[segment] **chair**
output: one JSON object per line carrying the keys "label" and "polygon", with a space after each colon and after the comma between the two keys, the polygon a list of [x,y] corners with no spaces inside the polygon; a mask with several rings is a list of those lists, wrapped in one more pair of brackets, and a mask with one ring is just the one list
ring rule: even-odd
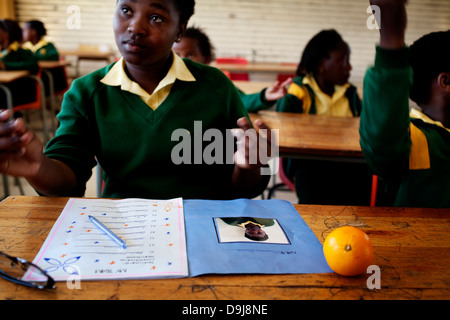
{"label": "chair", "polygon": [[[269,200],[273,196],[274,192],[278,189],[285,191],[290,191],[295,192],[295,185],[287,176],[284,170],[283,163],[283,158],[279,158],[279,176],[281,180],[281,183],[276,184],[269,189],[268,198]],[[279,188],[286,186],[289,190],[281,189]]]}
{"label": "chair", "polygon": [[24,79],[33,79],[36,83],[35,90],[36,90],[35,94],[35,98],[33,101],[17,105],[13,104],[11,112],[13,113],[21,111],[36,110],[40,109],[41,111],[44,139],[44,144],[49,141],[49,134],[47,125],[46,114],[45,88],[42,79],[42,73],[40,70],[37,75],[29,75]]}
{"label": "chair", "polygon": [[375,207],[376,205],[377,194],[378,184],[378,177],[377,175],[373,175],[372,178],[372,187],[371,192],[370,207]]}
{"label": "chair", "polygon": [[297,75],[295,74],[289,74],[281,73],[277,75],[277,81],[279,81],[281,83],[288,79],[289,78],[293,78]]}
{"label": "chair", "polygon": [[[224,64],[229,64],[244,65],[248,64],[248,63],[247,59],[240,57],[232,58],[224,57],[220,57],[222,58],[217,58],[216,61],[217,65]],[[225,71],[229,74],[229,78],[233,81],[248,81],[250,80],[249,75],[248,73]]]}
{"label": "chair", "polygon": [[48,67],[41,67],[41,71],[43,76],[43,80],[46,90],[46,96],[49,100],[49,103],[52,116],[52,131],[55,132],[56,131],[55,116],[57,114],[58,102],[56,101],[56,97],[60,97],[61,99],[64,94],[69,88],[69,83],[68,79],[65,64],[60,66],[47,68]]}

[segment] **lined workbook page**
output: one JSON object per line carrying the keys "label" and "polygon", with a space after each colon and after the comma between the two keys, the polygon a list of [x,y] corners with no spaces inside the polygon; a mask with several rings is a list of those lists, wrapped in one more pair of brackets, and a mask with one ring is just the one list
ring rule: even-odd
{"label": "lined workbook page", "polygon": [[[128,199],[120,200],[96,199],[70,199],[48,236],[40,251],[33,262],[42,268],[57,281],[78,278],[82,280],[159,278],[180,277],[188,276],[183,204],[182,198],[167,200]],[[120,238],[126,242],[127,247],[123,249],[110,237],[89,220],[89,215],[95,217]]]}

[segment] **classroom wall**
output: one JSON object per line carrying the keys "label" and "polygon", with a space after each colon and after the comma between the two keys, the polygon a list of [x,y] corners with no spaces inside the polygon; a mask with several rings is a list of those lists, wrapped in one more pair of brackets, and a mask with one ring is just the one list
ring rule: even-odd
{"label": "classroom wall", "polygon": [[[217,56],[241,56],[253,61],[288,62],[298,62],[303,48],[308,40],[321,29],[336,28],[352,48],[351,60],[353,67],[351,81],[360,87],[366,69],[374,60],[374,46],[378,38],[378,31],[367,28],[367,21],[370,16],[366,11],[369,4],[369,0],[197,0],[196,13],[189,24],[202,27],[210,36],[217,50]],[[36,18],[44,21],[49,31],[49,38],[60,48],[76,48],[79,43],[107,45],[115,49],[112,28],[112,17],[115,7],[116,0],[16,0],[16,10],[19,22]],[[409,23],[407,33],[408,44],[427,32],[450,29],[450,0],[410,0],[408,7]]]}

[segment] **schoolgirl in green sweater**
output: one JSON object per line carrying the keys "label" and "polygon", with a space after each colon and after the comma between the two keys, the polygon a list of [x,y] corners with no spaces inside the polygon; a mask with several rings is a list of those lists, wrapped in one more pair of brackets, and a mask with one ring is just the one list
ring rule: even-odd
{"label": "schoolgirl in green sweater", "polygon": [[[103,197],[139,197],[163,199],[175,197],[213,199],[228,199],[240,197],[254,197],[265,189],[269,177],[261,174],[262,162],[250,163],[245,156],[252,152],[258,152],[247,145],[243,148],[237,142],[238,150],[231,158],[244,156],[246,161],[208,164],[197,159],[198,152],[205,152],[210,145],[204,134],[208,129],[223,132],[238,125],[243,131],[249,130],[251,126],[238,94],[232,83],[218,70],[177,57],[172,51],[173,41],[179,41],[194,10],[194,0],[118,0],[113,23],[117,46],[123,57],[120,61],[75,81],[65,96],[59,117],[60,125],[55,138],[49,143],[44,155],[40,143],[32,132],[25,130],[23,121],[5,122],[9,112],[0,113],[0,132],[4,132],[5,143],[0,148],[0,172],[12,175],[23,176],[43,195],[83,195],[86,182],[97,159],[104,170],[105,189]],[[183,154],[175,151],[181,136],[194,143],[183,149]],[[195,162],[178,164],[179,157],[187,158]],[[255,122],[260,129],[268,128],[261,122]]]}
{"label": "schoolgirl in green sweater", "polygon": [[[349,46],[335,30],[323,30],[314,36],[308,43],[305,48],[297,71],[297,75],[288,89],[287,95],[278,101],[276,109],[279,112],[287,112],[330,116],[337,117],[359,117],[361,110],[361,101],[357,93],[356,87],[348,82],[351,70]],[[306,204],[316,204],[369,205],[370,198],[371,176],[366,165],[358,163],[348,163],[333,161],[313,159],[297,159],[285,158],[282,163],[287,175],[294,181],[299,203]],[[303,139],[300,135],[297,139]]]}
{"label": "schoolgirl in green sweater", "polygon": [[0,69],[7,70],[27,70],[34,74],[37,73],[39,68],[36,60],[31,52],[22,48],[21,49],[22,37],[22,31],[19,25],[14,21],[6,19],[2,19],[0,22],[0,43],[1,47],[0,60]]}
{"label": "schoolgirl in green sweater", "polygon": [[[60,57],[59,53],[54,44],[46,40],[47,31],[43,22],[36,20],[30,20],[25,23],[23,27],[23,42],[24,40],[23,48],[30,50],[39,61],[58,61]],[[53,78],[54,92],[59,93],[65,92],[68,88],[67,74],[64,66],[52,68],[42,73],[42,78],[46,91],[47,97],[50,93],[49,86],[50,81],[49,81],[47,72],[50,72]]]}
{"label": "schoolgirl in green sweater", "polygon": [[[376,49],[375,65],[367,71],[364,82],[364,96],[360,127],[361,145],[366,160],[371,168],[386,184],[386,192],[393,200],[395,206],[430,207],[450,207],[450,66],[448,56],[448,48],[450,41],[450,31],[436,32],[424,36],[418,40],[409,48],[405,46],[406,13],[404,0],[387,1],[379,0],[370,3],[380,7],[382,13],[381,18],[380,42]],[[421,107],[422,112],[409,108],[409,97]]]}
{"label": "schoolgirl in green sweater", "polygon": [[[33,74],[38,74],[39,67],[36,59],[30,51],[21,48],[22,38],[22,31],[19,25],[14,21],[6,19],[2,19],[0,22],[0,44],[1,48],[0,59],[0,70],[26,70]],[[35,101],[36,97],[36,83],[33,79],[25,78],[21,78],[11,83],[5,84],[11,92],[14,106],[21,105]],[[0,92],[0,108],[6,108],[6,97],[2,89]]]}
{"label": "schoolgirl in green sweater", "polygon": [[41,21],[35,20],[30,20],[25,23],[23,27],[23,40],[24,42],[23,47],[33,52],[35,56],[38,60],[47,61],[59,61],[59,54],[56,48],[53,43],[46,41],[45,36],[47,35],[47,31],[44,25]]}

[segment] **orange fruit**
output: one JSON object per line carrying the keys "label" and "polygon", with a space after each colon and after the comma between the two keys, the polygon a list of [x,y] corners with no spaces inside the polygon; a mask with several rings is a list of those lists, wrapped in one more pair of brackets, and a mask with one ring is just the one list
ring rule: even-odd
{"label": "orange fruit", "polygon": [[345,226],[333,230],[326,238],[323,245],[323,249],[326,260],[331,269],[340,275],[349,276],[361,275],[367,271],[367,267],[371,265],[374,258],[373,247],[367,234],[358,228],[349,226]]}

